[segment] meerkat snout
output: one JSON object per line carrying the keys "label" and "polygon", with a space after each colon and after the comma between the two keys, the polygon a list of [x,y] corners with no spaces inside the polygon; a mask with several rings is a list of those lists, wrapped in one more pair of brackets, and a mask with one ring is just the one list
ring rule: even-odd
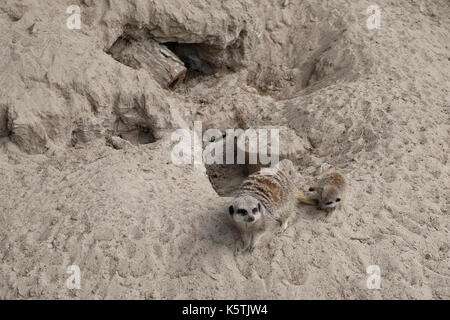
{"label": "meerkat snout", "polygon": [[319,202],[320,207],[323,209],[332,209],[339,205],[342,196],[341,194],[341,190],[335,186],[333,185],[326,185],[328,186],[324,186],[322,192],[321,196],[321,200]]}

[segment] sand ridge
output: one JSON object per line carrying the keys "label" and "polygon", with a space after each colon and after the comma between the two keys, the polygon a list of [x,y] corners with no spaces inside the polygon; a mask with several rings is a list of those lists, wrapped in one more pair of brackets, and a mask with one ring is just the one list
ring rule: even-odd
{"label": "sand ridge", "polygon": [[[450,221],[449,217],[450,169],[448,156],[450,147],[450,5],[448,1],[378,1],[382,12],[382,28],[373,31],[366,28],[368,2],[264,1],[254,5],[244,1],[146,1],[124,0],[109,8],[108,1],[76,1],[82,12],[82,30],[68,30],[65,24],[69,2],[4,0],[0,2],[0,44],[2,48],[0,87],[0,298],[23,299],[81,298],[86,299],[235,299],[450,299]],[[323,171],[332,167],[344,173],[349,183],[346,215],[338,213],[325,220],[322,211],[299,205],[297,217],[281,237],[270,237],[252,254],[236,254],[234,249],[239,243],[239,234],[228,221],[227,210],[233,191],[246,174],[242,167],[178,166],[171,163],[170,152],[174,146],[169,137],[176,128],[192,129],[193,121],[201,120],[204,128],[237,128],[236,106],[244,110],[249,127],[284,126],[298,135],[290,158],[296,168],[295,183],[305,191]],[[158,72],[150,73],[134,64],[130,67],[108,53],[118,38],[156,42],[152,48],[167,47],[188,66],[184,80],[166,88],[167,77],[160,76],[172,55],[152,57],[158,64]],[[366,285],[368,265],[378,265],[381,270],[381,290],[368,290]],[[77,264],[81,271],[81,290],[66,288],[67,266]],[[150,50],[136,60],[156,53]]]}

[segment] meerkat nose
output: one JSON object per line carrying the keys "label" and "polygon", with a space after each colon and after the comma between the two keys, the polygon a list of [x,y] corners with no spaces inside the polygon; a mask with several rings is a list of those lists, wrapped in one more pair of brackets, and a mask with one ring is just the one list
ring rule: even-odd
{"label": "meerkat nose", "polygon": [[250,220],[248,221],[254,221],[255,219],[255,218],[250,216],[248,219]]}

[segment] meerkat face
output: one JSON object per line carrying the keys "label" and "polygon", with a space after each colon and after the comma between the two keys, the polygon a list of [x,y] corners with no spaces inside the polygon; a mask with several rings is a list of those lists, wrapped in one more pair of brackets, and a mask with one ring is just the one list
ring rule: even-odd
{"label": "meerkat face", "polygon": [[263,207],[260,202],[256,199],[250,196],[243,197],[235,198],[229,208],[229,213],[235,221],[239,223],[243,222],[251,224],[256,222],[262,217]]}
{"label": "meerkat face", "polygon": [[321,209],[332,209],[339,205],[342,200],[342,197],[340,191],[334,186],[325,186],[322,191],[319,205]]}

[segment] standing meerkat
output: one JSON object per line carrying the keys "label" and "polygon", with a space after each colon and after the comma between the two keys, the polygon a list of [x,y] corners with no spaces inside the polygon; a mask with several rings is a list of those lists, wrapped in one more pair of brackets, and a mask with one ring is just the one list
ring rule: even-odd
{"label": "standing meerkat", "polygon": [[344,204],[346,188],[346,183],[344,178],[339,172],[333,172],[326,175],[321,179],[319,181],[317,185],[310,188],[309,191],[316,192],[316,206],[320,209],[327,211],[327,217],[335,208],[343,208]]}
{"label": "standing meerkat", "polygon": [[278,222],[283,232],[288,226],[290,221],[295,215],[295,205],[298,201],[312,205],[316,205],[316,201],[309,199],[299,191],[284,172],[280,170],[277,170],[269,175],[259,171],[249,176],[247,180],[243,182],[237,195],[232,201],[229,207],[229,214],[235,226],[240,230],[244,246],[243,250],[253,250],[266,229],[266,220],[268,217]]}

